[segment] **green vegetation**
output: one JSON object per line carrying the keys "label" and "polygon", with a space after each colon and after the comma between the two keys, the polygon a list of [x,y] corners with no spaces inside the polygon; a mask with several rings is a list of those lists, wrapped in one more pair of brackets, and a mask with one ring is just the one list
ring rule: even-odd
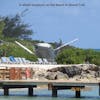
{"label": "green vegetation", "polygon": [[2,38],[2,33],[4,29],[5,24],[4,21],[0,20],[0,38]]}
{"label": "green vegetation", "polygon": [[5,25],[4,26],[4,30],[3,28],[2,34],[4,38],[10,38],[25,39],[29,39],[30,41],[31,37],[31,34],[32,36],[33,32],[30,28],[29,30],[30,25],[26,24],[23,22],[22,23],[21,16],[17,14],[14,16],[10,16],[2,17],[2,21],[3,21]]}
{"label": "green vegetation", "polygon": [[[36,61],[37,58],[35,54],[33,55],[30,54],[22,48],[16,44],[11,42],[6,42],[1,45],[0,46],[0,56],[7,56],[8,57],[12,55],[16,57],[23,57],[27,59],[32,61]],[[31,43],[30,42],[22,41],[24,42],[21,41],[22,44],[25,44],[26,47],[32,50],[34,49]]]}
{"label": "green vegetation", "polygon": [[33,33],[34,32],[30,29],[29,28],[30,26],[29,25],[24,23],[23,21],[22,23],[21,16],[17,14],[14,16],[10,16],[0,17],[0,56],[6,56],[8,57],[12,55],[16,57],[23,57],[29,60],[34,61],[38,58],[36,56],[35,54],[33,55],[30,54],[26,51],[16,44],[15,43],[14,41],[17,40],[31,50],[34,51],[34,48],[32,43],[34,42],[30,41],[31,39],[30,37]]}
{"label": "green vegetation", "polygon": [[61,52],[57,55],[56,60],[59,64],[63,63],[61,64],[73,64],[88,63],[92,63],[98,65],[100,65],[100,52],[97,52],[91,49],[86,49],[88,50],[84,49],[81,49],[73,47],[74,48],[70,48],[64,49],[61,51],[59,51]]}
{"label": "green vegetation", "polygon": [[[16,44],[15,45],[14,41],[17,40],[27,47],[28,48],[33,51],[34,49],[32,44],[33,43],[27,40],[25,40],[25,38],[23,37],[27,37],[28,38],[32,33],[32,31],[28,29],[28,25],[21,22],[21,20],[20,16],[17,15],[13,17],[3,17],[1,18],[0,16],[0,56],[6,56],[8,57],[12,55],[16,57],[23,57],[29,60],[34,61],[37,59],[37,58],[35,54],[33,55],[30,54],[26,51]],[[24,40],[22,40],[20,39],[24,39]]]}

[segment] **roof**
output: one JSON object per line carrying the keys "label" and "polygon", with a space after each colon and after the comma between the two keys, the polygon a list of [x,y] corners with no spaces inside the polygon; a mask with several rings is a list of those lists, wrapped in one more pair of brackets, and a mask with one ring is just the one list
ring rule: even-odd
{"label": "roof", "polygon": [[52,46],[50,44],[46,43],[38,43],[37,46],[45,47],[50,48]]}

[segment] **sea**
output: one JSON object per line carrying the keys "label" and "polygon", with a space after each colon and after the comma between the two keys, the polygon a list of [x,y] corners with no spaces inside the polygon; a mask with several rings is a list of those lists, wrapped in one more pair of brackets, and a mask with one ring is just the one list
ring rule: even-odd
{"label": "sea", "polygon": [[96,51],[100,52],[100,49],[93,49]]}
{"label": "sea", "polygon": [[58,93],[58,97],[53,97],[51,96],[52,92],[50,90],[46,89],[34,89],[34,96],[30,96],[26,95],[29,93],[27,93],[27,89],[22,89],[10,90],[9,96],[3,96],[3,91],[0,91],[0,100],[100,100],[99,91],[98,87],[94,86],[91,91],[82,91],[81,94],[81,98],[75,98],[75,92],[71,90],[59,90]]}

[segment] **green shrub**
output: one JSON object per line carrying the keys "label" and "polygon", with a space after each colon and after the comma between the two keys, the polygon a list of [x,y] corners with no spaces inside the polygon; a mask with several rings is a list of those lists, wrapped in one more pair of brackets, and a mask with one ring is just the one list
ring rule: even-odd
{"label": "green shrub", "polygon": [[57,56],[56,59],[57,63],[62,64],[74,64],[87,63],[87,62],[92,63],[98,65],[100,65],[100,52],[97,52],[91,49],[83,50],[85,49],[73,48],[66,48],[68,49],[64,49],[61,51],[60,52]]}
{"label": "green shrub", "polygon": [[[0,56],[7,56],[8,57],[12,55],[16,57],[23,57],[27,59],[32,61],[36,61],[37,59],[36,55],[35,54],[33,55],[30,54],[25,50],[16,44],[15,43],[7,42],[2,45],[0,45]],[[29,46],[27,42],[27,44],[28,46],[27,47],[32,50],[32,45],[29,44]],[[25,46],[26,46],[26,45],[25,44]]]}

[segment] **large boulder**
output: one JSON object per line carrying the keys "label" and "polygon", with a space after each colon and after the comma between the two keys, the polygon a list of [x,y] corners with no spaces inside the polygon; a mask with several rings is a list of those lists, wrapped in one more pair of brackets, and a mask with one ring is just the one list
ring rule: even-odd
{"label": "large boulder", "polygon": [[45,73],[45,78],[49,80],[62,80],[69,79],[68,75],[58,71],[56,72],[49,72]]}
{"label": "large boulder", "polygon": [[93,71],[97,71],[100,70],[100,67],[93,64],[90,64],[89,69],[89,70]]}
{"label": "large boulder", "polygon": [[57,72],[57,71],[61,72],[66,73],[65,67],[55,67],[57,68],[53,68],[46,71],[51,72]]}
{"label": "large boulder", "polygon": [[91,70],[92,71],[96,71],[100,70],[100,67],[94,64],[82,64],[77,66],[82,69],[84,71]]}
{"label": "large boulder", "polygon": [[48,70],[48,72],[57,72],[58,71],[68,75],[68,77],[73,77],[75,75],[80,75],[82,71],[81,68],[80,68],[76,66],[70,66],[68,67],[59,67]]}
{"label": "large boulder", "polygon": [[82,71],[81,69],[76,66],[70,66],[72,67],[67,67],[65,68],[66,72],[66,74],[70,77],[72,77],[76,75],[80,75]]}
{"label": "large boulder", "polygon": [[64,80],[69,79],[68,75],[61,72],[57,71],[57,79],[60,80]]}
{"label": "large boulder", "polygon": [[45,77],[46,79],[51,80],[56,80],[57,78],[57,73],[55,72],[46,72]]}
{"label": "large boulder", "polygon": [[41,70],[35,70],[35,72],[32,77],[34,78],[32,79],[41,80],[45,80],[45,72]]}
{"label": "large boulder", "polygon": [[100,71],[97,71],[95,74],[96,77],[100,77]]}
{"label": "large boulder", "polygon": [[100,73],[100,67],[93,64],[84,64],[78,67],[81,67],[82,71],[81,76],[83,78],[89,78],[87,79],[92,78],[100,77],[99,71]]}

